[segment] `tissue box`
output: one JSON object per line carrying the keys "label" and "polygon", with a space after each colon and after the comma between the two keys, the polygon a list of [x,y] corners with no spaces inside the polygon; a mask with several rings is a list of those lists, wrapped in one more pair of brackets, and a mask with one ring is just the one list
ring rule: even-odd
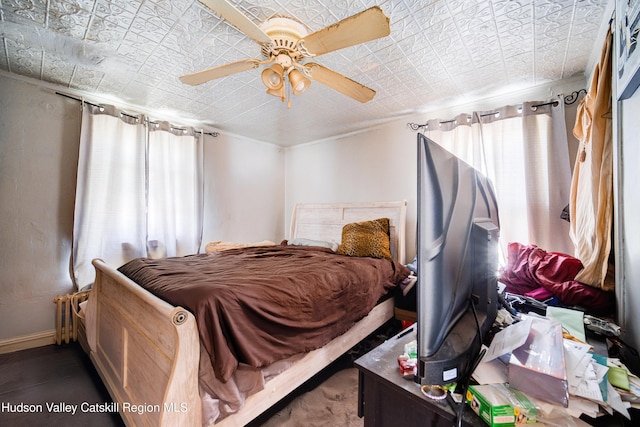
{"label": "tissue box", "polygon": [[511,353],[508,369],[508,377],[510,386],[528,395],[548,402],[560,404],[567,408],[569,400],[569,395],[563,344],[562,327],[561,323],[543,318],[532,317],[531,328],[526,342]]}
{"label": "tissue box", "polygon": [[471,408],[476,412],[482,420],[492,427],[509,427],[521,424],[537,423],[537,411],[534,404],[523,394],[510,388],[504,384],[488,384],[486,385],[470,385],[467,392],[466,399]]}

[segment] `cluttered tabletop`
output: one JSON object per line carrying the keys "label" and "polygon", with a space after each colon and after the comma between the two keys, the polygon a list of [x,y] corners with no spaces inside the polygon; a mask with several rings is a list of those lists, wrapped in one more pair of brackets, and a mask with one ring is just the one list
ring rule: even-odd
{"label": "cluttered tabletop", "polygon": [[637,352],[621,340],[619,327],[609,320],[592,316],[580,310],[551,306],[517,295],[506,294],[493,328],[485,339],[485,345],[467,385],[462,389],[459,384],[429,387],[414,382],[416,325],[412,325],[356,361],[356,367],[384,377],[396,387],[431,402],[435,411],[454,415],[460,413],[465,425],[505,426],[536,423],[540,425],[569,426],[631,426],[640,424],[640,379],[625,363],[625,359],[637,358]]}

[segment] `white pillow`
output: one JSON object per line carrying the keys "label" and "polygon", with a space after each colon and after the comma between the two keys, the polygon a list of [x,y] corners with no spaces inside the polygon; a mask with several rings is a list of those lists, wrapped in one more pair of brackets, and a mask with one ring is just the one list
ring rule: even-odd
{"label": "white pillow", "polygon": [[328,248],[332,250],[333,252],[337,251],[338,247],[338,243],[334,242],[329,242],[317,240],[302,238],[296,238],[288,241],[288,245],[305,246],[318,246]]}

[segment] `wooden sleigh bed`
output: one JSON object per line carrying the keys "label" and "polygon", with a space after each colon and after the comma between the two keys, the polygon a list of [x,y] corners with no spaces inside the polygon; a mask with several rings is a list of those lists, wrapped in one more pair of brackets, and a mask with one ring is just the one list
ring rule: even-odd
{"label": "wooden sleigh bed", "polygon": [[[90,357],[94,364],[126,424],[130,426],[201,426],[203,422],[198,380],[198,372],[201,348],[196,320],[191,312],[179,306],[173,306],[144,289],[117,270],[100,260],[94,260],[96,279],[87,309],[86,326]],[[215,426],[243,426],[264,412],[346,352],[394,316],[394,300],[390,298],[380,303],[346,332],[325,345],[298,358],[285,370],[267,381],[264,389],[247,397],[239,411],[216,422]],[[404,264],[406,203],[398,202],[323,204],[300,204],[295,207],[292,217],[289,239],[300,238],[339,242],[344,224],[389,217],[390,246],[393,259]]]}

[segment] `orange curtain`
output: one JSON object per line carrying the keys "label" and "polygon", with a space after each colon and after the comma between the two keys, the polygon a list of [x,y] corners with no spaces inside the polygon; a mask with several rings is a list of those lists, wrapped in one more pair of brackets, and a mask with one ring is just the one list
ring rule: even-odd
{"label": "orange curtain", "polygon": [[614,290],[614,283],[605,280],[607,274],[609,253],[611,248],[611,237],[613,210],[612,103],[612,34],[609,30],[599,63],[594,72],[588,92],[579,105],[573,134],[580,142],[572,179],[570,206],[571,223],[570,234],[575,247],[575,256],[582,261],[584,268],[575,279],[580,282],[609,291]]}

